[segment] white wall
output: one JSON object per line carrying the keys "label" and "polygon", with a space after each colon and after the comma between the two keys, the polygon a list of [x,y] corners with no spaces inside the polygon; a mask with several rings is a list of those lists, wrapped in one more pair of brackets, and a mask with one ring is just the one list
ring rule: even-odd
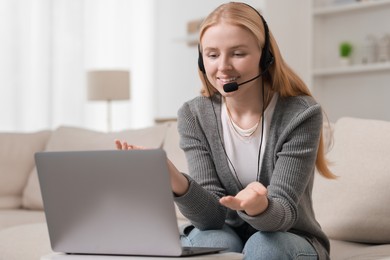
{"label": "white wall", "polygon": [[266,18],[270,29],[275,37],[281,51],[282,55],[285,60],[298,75],[310,86],[311,46],[310,42],[311,32],[310,16],[311,0],[273,0],[266,3]]}

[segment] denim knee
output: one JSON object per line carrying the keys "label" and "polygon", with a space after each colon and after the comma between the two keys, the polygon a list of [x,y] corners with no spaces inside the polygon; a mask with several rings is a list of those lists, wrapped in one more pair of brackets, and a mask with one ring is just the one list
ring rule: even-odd
{"label": "denim knee", "polygon": [[294,259],[296,260],[305,259],[309,260],[318,258],[315,250],[311,244],[304,238],[300,236],[291,233],[285,232],[261,232],[259,231],[252,235],[245,244],[243,252],[245,256],[245,259],[252,260],[258,259],[277,260],[289,260]]}
{"label": "denim knee", "polygon": [[226,252],[227,251],[232,252],[242,252],[243,244],[241,240],[237,234],[229,227],[225,225],[223,229],[217,230],[201,230],[194,228],[187,234],[181,236],[181,242],[183,246],[209,247],[220,247],[227,248]]}

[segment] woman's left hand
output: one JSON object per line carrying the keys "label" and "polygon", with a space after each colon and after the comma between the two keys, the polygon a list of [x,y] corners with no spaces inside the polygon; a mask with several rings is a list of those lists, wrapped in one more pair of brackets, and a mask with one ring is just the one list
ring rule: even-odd
{"label": "woman's left hand", "polygon": [[267,190],[268,189],[258,182],[252,182],[242,190],[235,196],[226,196],[221,198],[220,201],[221,204],[233,210],[239,210],[244,211],[250,216],[254,216],[260,214],[266,210],[268,206]]}

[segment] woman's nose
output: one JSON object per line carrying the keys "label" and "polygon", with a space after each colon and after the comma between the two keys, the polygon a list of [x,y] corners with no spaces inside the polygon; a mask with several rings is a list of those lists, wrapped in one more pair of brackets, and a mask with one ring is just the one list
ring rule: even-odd
{"label": "woman's nose", "polygon": [[221,55],[220,58],[218,66],[218,69],[221,71],[231,70],[232,68],[231,61],[228,56],[224,55]]}

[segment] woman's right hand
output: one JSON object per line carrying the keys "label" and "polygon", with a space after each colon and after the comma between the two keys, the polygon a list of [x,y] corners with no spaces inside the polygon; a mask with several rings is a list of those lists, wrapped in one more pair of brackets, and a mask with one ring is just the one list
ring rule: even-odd
{"label": "woman's right hand", "polygon": [[141,146],[133,145],[129,144],[125,141],[121,142],[120,140],[116,139],[115,140],[115,144],[117,149],[120,150],[141,150],[146,149],[145,147]]}

